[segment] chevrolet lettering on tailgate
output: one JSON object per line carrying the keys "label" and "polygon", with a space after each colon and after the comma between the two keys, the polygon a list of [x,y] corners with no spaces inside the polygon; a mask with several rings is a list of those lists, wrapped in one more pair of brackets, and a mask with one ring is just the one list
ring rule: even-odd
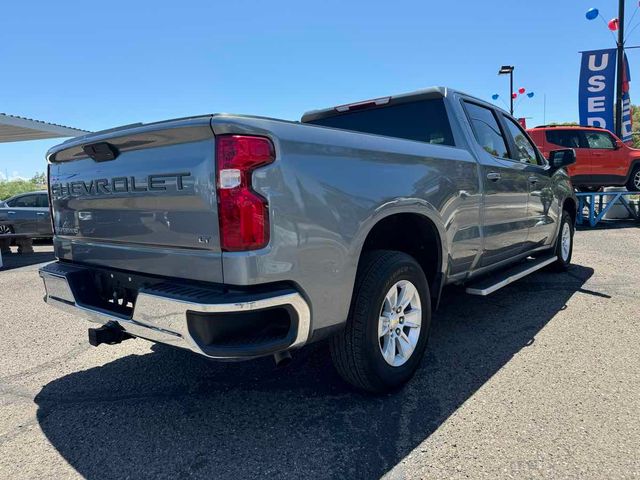
{"label": "chevrolet lettering on tailgate", "polygon": [[134,176],[126,177],[101,178],[88,181],[57,182],[51,184],[51,194],[55,198],[70,196],[105,195],[124,193],[131,193],[153,191],[162,191],[174,187],[179,191],[184,189],[184,183],[183,179],[192,175],[188,172],[179,172],[181,173],[157,174],[152,174],[147,176],[142,179],[138,179]]}

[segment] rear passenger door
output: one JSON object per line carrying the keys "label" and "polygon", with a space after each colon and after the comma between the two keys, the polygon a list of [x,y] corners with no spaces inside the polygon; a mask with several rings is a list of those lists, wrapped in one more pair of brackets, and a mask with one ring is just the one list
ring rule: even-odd
{"label": "rear passenger door", "polygon": [[37,199],[37,194],[29,194],[17,197],[6,203],[9,207],[7,214],[8,224],[11,225],[15,233],[38,233],[38,216],[36,215]]}
{"label": "rear passenger door", "polygon": [[576,155],[576,163],[568,167],[567,171],[571,177],[579,177],[574,180],[579,181],[581,176],[583,181],[588,181],[592,173],[592,158],[587,141],[582,130],[576,128],[570,129],[554,128],[547,128],[545,132],[547,146],[547,150],[551,151],[566,148],[574,148]]}
{"label": "rear passenger door", "polygon": [[529,190],[527,213],[528,223],[528,235],[525,250],[528,251],[550,245],[554,238],[559,219],[560,208],[557,197],[555,199],[551,177],[551,169],[528,136],[518,123],[511,117],[501,114],[501,119],[503,123],[509,146],[511,160],[524,164]]}
{"label": "rear passenger door", "polygon": [[529,192],[528,175],[525,164],[511,160],[507,141],[496,111],[485,105],[468,100],[463,100],[464,106],[479,148],[474,149],[478,152],[483,188],[483,211],[482,216],[483,248],[478,267],[486,267],[512,258],[524,250],[528,232],[527,206]]}

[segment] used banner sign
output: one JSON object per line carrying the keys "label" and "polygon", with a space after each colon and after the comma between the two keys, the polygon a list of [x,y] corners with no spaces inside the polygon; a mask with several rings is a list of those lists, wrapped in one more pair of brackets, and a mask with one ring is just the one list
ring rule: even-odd
{"label": "used banner sign", "polygon": [[616,57],[616,49],[607,49],[582,52],[582,56],[579,89],[579,107],[580,125],[604,128],[614,132],[614,112]]}
{"label": "used banner sign", "polygon": [[625,52],[624,59],[624,69],[623,73],[622,96],[622,128],[621,132],[622,136],[622,141],[626,143],[632,141],[632,120],[631,103],[629,93],[629,83],[631,80],[628,60]]}
{"label": "used banner sign", "polygon": [[[600,127],[615,132],[614,118],[616,65],[617,53],[616,49],[607,49],[582,52],[579,92],[579,105],[580,125]],[[630,142],[632,138],[632,117],[629,90],[630,75],[627,57],[625,53],[624,60],[622,95],[622,119],[621,138],[623,142]]]}

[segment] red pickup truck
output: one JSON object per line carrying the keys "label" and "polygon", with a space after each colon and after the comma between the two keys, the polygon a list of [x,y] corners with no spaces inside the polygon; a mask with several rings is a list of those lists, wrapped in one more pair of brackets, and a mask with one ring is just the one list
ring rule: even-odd
{"label": "red pickup truck", "polygon": [[544,155],[548,157],[550,151],[566,148],[574,148],[576,153],[576,163],[568,167],[568,171],[571,177],[573,185],[580,190],[591,190],[609,186],[624,186],[631,191],[640,191],[640,150],[629,147],[609,131],[600,128],[576,126],[538,126],[527,131]]}

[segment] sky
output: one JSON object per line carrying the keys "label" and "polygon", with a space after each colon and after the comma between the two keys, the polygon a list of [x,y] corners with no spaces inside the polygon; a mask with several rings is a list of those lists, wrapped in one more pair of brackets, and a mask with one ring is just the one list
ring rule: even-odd
{"label": "sky", "polygon": [[[577,0],[393,1],[305,0],[289,1],[133,1],[85,2],[65,1],[4,2],[0,22],[0,112],[94,131],[126,124],[217,112],[254,114],[297,121],[304,111],[440,85],[456,88],[489,101],[495,92],[501,96],[495,103],[505,108],[509,94],[508,77],[496,75],[501,64],[515,65],[514,85],[535,93],[533,98],[524,97],[517,103],[515,116],[527,117],[528,125],[577,120],[577,89],[581,50],[615,47],[614,38],[601,20],[587,21],[584,14],[589,7],[597,7],[606,20],[616,16],[617,0]],[[61,140],[0,143],[0,177],[29,177],[46,169],[44,154]],[[639,78],[640,49],[628,51],[632,78]],[[628,44],[640,44],[640,27],[628,38]],[[639,2],[626,1],[629,18]]]}

